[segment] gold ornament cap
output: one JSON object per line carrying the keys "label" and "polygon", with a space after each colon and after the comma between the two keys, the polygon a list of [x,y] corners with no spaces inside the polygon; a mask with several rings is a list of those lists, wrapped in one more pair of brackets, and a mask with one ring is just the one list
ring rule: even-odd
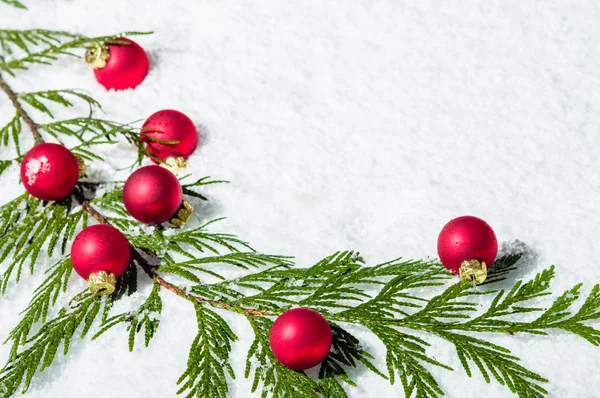
{"label": "gold ornament cap", "polygon": [[101,69],[105,67],[110,57],[110,52],[109,47],[105,43],[99,42],[95,42],[90,44],[86,51],[85,56],[85,61],[89,64],[95,69]]}
{"label": "gold ornament cap", "polygon": [[487,276],[487,266],[485,262],[481,262],[475,259],[471,260],[466,260],[462,262],[459,269],[459,273],[463,281],[464,282],[473,284],[473,286],[481,284],[486,280]]}
{"label": "gold ornament cap", "polygon": [[176,156],[178,157],[171,157],[167,159],[164,163],[160,163],[160,165],[175,174],[187,168],[187,162],[185,158],[181,156]]}
{"label": "gold ornament cap", "polygon": [[112,273],[108,273],[104,271],[99,271],[99,272],[90,274],[88,278],[88,283],[90,291],[97,296],[108,295],[113,293],[115,289],[116,283],[116,276]]}
{"label": "gold ornament cap", "polygon": [[170,220],[171,224],[181,227],[185,225],[191,217],[193,213],[193,206],[188,202],[184,200],[175,214]]}
{"label": "gold ornament cap", "polygon": [[81,178],[85,176],[86,170],[86,165],[82,157],[78,156],[75,156],[78,166],[79,174],[79,178]]}

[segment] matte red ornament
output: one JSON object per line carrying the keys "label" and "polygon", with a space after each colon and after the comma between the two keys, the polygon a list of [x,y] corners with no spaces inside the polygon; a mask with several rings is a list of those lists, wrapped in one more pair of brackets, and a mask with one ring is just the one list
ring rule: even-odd
{"label": "matte red ornament", "polygon": [[[463,216],[452,220],[445,225],[439,235],[437,245],[438,254],[443,265],[450,271],[456,274],[461,274],[465,280],[471,280],[478,283],[484,281],[487,274],[487,267],[491,266],[497,255],[498,245],[494,231],[484,220],[471,216]],[[479,274],[483,271],[483,275]]]}
{"label": "matte red ornament", "polygon": [[130,257],[129,243],[125,236],[117,229],[108,225],[99,224],[85,228],[76,236],[71,247],[71,259],[74,269],[83,279],[87,280],[91,291],[99,295],[110,294],[115,290],[116,279],[124,273],[129,263]]}
{"label": "matte red ornament", "polygon": [[136,87],[142,82],[148,73],[149,65],[148,58],[144,49],[132,40],[124,38],[116,38],[120,42],[124,42],[129,44],[123,44],[119,43],[113,44],[96,43],[86,52],[86,61],[94,67],[94,73],[97,81],[107,89],[122,90]]}
{"label": "matte red ornament", "polygon": [[332,342],[332,332],[327,322],[318,312],[304,308],[294,308],[285,312],[275,320],[270,331],[270,347],[275,357],[285,366],[299,370],[311,368],[322,362],[327,356],[330,350]]}
{"label": "matte red ornament", "polygon": [[132,217],[141,222],[147,224],[157,224],[162,223],[170,219],[175,215],[182,204],[182,200],[183,190],[176,176],[171,172],[165,168],[153,165],[149,165],[141,168],[132,173],[125,183],[123,190],[123,201],[126,208]]}
{"label": "matte red ornament", "polygon": [[61,199],[69,195],[75,187],[79,178],[79,165],[76,158],[71,151],[61,145],[52,143],[43,143],[35,146],[25,155],[21,164],[20,172],[21,180],[26,190],[33,196],[39,199],[48,201]]}
{"label": "matte red ornament", "polygon": [[[192,120],[183,113],[176,110],[166,109],[157,112],[151,115],[144,123],[142,127],[142,135],[141,140],[147,143],[146,147],[149,152],[156,157],[166,162],[171,158],[186,158],[192,154],[197,146],[198,142],[198,132]],[[169,144],[152,141],[152,139],[167,141],[179,141],[175,144]],[[157,163],[155,159],[152,160]]]}

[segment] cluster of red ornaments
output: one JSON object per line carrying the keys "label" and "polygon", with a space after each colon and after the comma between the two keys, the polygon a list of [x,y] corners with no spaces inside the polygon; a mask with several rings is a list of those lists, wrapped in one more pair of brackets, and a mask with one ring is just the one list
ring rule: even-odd
{"label": "cluster of red ornaments", "polygon": [[[93,225],[82,230],[74,240],[71,249],[71,259],[75,271],[88,282],[92,293],[100,295],[113,293],[118,278],[126,271],[130,260],[130,246],[125,236],[117,229],[108,225]],[[132,217],[145,224],[158,224],[168,221],[181,226],[191,214],[191,207],[183,199],[183,190],[176,176],[165,168],[152,165],[140,168],[130,175],[123,188],[123,204]],[[464,216],[452,220],[444,226],[438,237],[437,248],[441,262],[450,272],[461,275],[463,280],[474,283],[482,283],[497,254],[498,244],[494,232],[484,220],[470,216]],[[305,308],[293,308],[280,315],[273,324],[269,336],[271,349],[274,355],[283,365],[300,370],[316,366],[326,358],[332,346],[332,331],[324,317],[312,310]],[[48,201],[62,199],[73,191],[79,179],[79,162],[67,148],[57,144],[45,143],[36,146],[26,154],[21,165],[21,179],[27,191],[36,198]],[[173,110],[162,110],[151,115],[142,126],[141,137],[154,163],[160,161],[179,165],[197,148],[198,134],[193,122],[183,113]],[[148,56],[136,42],[122,38],[113,44],[99,44],[89,49],[85,59],[93,66],[96,78],[105,88],[118,90],[136,87],[143,81],[148,71]]]}

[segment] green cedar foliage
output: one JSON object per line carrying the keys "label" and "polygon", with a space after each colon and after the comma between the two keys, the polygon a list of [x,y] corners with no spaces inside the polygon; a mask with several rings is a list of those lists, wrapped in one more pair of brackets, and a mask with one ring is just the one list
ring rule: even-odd
{"label": "green cedar foliage", "polygon": [[147,34],[152,32],[125,32],[115,35],[91,37],[59,31],[34,29],[21,31],[9,30],[0,30],[0,71],[4,71],[14,77],[17,70],[24,70],[36,65],[50,65],[62,55],[79,56],[74,51],[88,46],[95,42],[126,44],[122,41],[119,41],[119,37],[128,37]]}
{"label": "green cedar foliage", "polygon": [[[447,340],[455,349],[456,355],[467,376],[501,384],[521,398],[546,397],[546,378],[527,368],[507,348],[485,341],[486,333],[517,335],[525,333],[542,338],[554,330],[576,334],[596,346],[600,344],[600,331],[589,323],[600,318],[600,286],[594,286],[579,308],[574,305],[583,295],[580,283],[548,302],[554,268],[545,269],[530,280],[513,282],[510,289],[496,289],[500,281],[507,286],[520,258],[519,252],[497,259],[486,284],[476,287],[457,283],[438,261],[407,261],[400,258],[368,267],[359,254],[351,251],[338,252],[308,267],[297,267],[290,257],[257,253],[246,241],[231,234],[212,231],[217,220],[198,222],[196,227],[145,226],[130,218],[122,203],[122,182],[81,180],[71,197],[48,204],[24,194],[0,207],[0,259],[5,265],[0,279],[1,293],[31,273],[43,268],[38,256],[42,253],[57,260],[45,270],[45,277],[5,342],[11,345],[8,360],[0,370],[0,395],[6,398],[29,388],[34,376],[51,365],[59,351],[66,355],[75,337],[98,339],[109,331],[124,333],[127,346],[131,352],[143,332],[143,346],[149,346],[159,329],[163,307],[161,295],[174,293],[193,305],[198,332],[191,346],[186,368],[178,381],[178,393],[188,397],[225,398],[235,377],[230,356],[237,337],[223,315],[226,310],[246,319],[255,337],[247,353],[244,376],[252,380],[251,391],[261,391],[261,398],[346,398],[356,383],[352,377],[359,372],[370,372],[398,386],[398,392],[406,397],[437,398],[444,395],[435,374],[454,369],[432,357],[431,338]],[[100,106],[88,93],[73,89],[15,93],[5,84],[4,91],[18,103],[13,117],[0,130],[0,146],[14,146],[17,159],[0,161],[0,173],[22,158],[27,113],[44,115],[53,121],[35,125],[44,139],[70,144],[73,152],[92,163],[100,159],[92,146],[127,141],[137,152],[132,167],[139,164],[146,154],[139,130],[130,125],[94,117]],[[72,266],[67,251],[77,231],[93,221],[82,202],[89,202],[128,237],[135,255],[111,296],[97,299],[85,290],[68,300],[68,283],[84,283],[72,275]],[[269,332],[274,318],[294,305],[312,308],[324,315],[333,330],[333,348],[315,377],[285,367],[275,359],[269,345]],[[15,78],[18,71],[39,64],[50,64],[61,55],[70,55],[94,41],[118,42],[118,35],[90,38],[66,32],[38,30],[0,30],[0,70]],[[145,300],[124,312],[114,313],[114,302],[132,297],[141,278],[150,277],[154,282]],[[205,177],[189,183],[182,181],[184,194],[189,201],[208,199],[196,190],[221,181]],[[87,115],[64,120],[54,120],[53,107],[72,107],[77,102],[88,107]],[[385,349],[384,358],[375,358],[367,341],[361,341],[350,331],[358,329],[377,338]],[[241,276],[226,278],[226,269],[235,269]],[[24,7],[18,0],[1,0],[9,5]]]}
{"label": "green cedar foliage", "polygon": [[17,8],[26,9],[27,7],[21,2],[17,0],[0,0],[2,2],[9,5],[13,6]]}

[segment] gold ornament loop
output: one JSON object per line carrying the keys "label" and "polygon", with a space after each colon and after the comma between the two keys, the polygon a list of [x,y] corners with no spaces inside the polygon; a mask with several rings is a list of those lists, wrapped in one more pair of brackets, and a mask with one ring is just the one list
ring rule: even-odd
{"label": "gold ornament loop", "polygon": [[112,294],[114,292],[116,284],[116,276],[112,273],[108,273],[104,271],[99,271],[99,272],[90,274],[88,278],[88,282],[89,288],[92,294],[99,296]]}
{"label": "gold ornament loop", "polygon": [[171,157],[167,159],[164,163],[160,163],[160,166],[165,168],[175,174],[187,168],[187,162],[185,158],[181,156],[176,156],[178,157]]}
{"label": "gold ornament loop", "polygon": [[485,262],[481,262],[475,259],[471,260],[467,260],[463,261],[459,269],[459,273],[464,283],[471,283],[475,286],[482,283],[486,280],[487,276],[487,266]]}
{"label": "gold ornament loop", "polygon": [[109,48],[105,43],[101,42],[93,42],[87,49],[85,55],[85,61],[89,64],[95,69],[101,69],[105,67],[110,56],[110,52]]}
{"label": "gold ornament loop", "polygon": [[78,156],[75,156],[78,166],[79,174],[79,178],[81,178],[85,176],[86,170],[86,165],[82,157]]}
{"label": "gold ornament loop", "polygon": [[193,213],[193,206],[188,202],[184,200],[174,216],[170,219],[171,224],[180,227],[184,226],[188,222],[191,217]]}

